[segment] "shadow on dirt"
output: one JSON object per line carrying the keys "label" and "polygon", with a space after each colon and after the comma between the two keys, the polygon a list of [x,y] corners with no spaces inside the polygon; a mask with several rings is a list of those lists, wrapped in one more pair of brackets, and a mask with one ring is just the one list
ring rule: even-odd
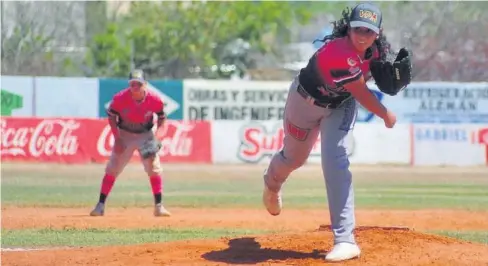
{"label": "shadow on dirt", "polygon": [[228,242],[229,248],[222,250],[209,252],[202,255],[203,258],[209,261],[220,262],[232,264],[232,263],[241,264],[253,264],[273,260],[277,261],[291,259],[322,259],[326,251],[315,250],[311,253],[307,253],[288,250],[282,250],[266,248],[261,248],[261,245],[253,238],[246,237],[248,238],[240,238],[232,239]]}

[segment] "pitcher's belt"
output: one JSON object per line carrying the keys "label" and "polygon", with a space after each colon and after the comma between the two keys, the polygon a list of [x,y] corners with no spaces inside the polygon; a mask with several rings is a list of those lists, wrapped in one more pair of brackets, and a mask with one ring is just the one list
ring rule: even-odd
{"label": "pitcher's belt", "polygon": [[322,103],[317,100],[313,97],[305,90],[301,84],[298,84],[297,91],[308,103],[324,108],[329,109],[333,109],[337,108],[339,104],[337,103]]}

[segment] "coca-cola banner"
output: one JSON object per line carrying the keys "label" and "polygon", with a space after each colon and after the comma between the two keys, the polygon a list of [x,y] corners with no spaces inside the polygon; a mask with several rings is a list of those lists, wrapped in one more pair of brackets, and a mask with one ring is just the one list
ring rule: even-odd
{"label": "coca-cola banner", "polygon": [[80,163],[89,162],[90,158],[87,152],[86,146],[82,146],[83,138],[88,135],[86,123],[86,120],[63,119],[12,118],[3,118],[0,120],[1,126],[1,157],[3,161],[17,160],[34,161],[51,161],[71,163]]}
{"label": "coca-cola banner", "polygon": [[[269,162],[271,155],[280,150],[283,145],[284,132],[282,122],[264,121],[212,121],[213,163],[264,163]],[[408,164],[410,161],[410,149],[409,124],[398,124],[392,129],[388,129],[382,124],[361,124],[357,123],[352,135],[351,133],[346,140],[350,161],[353,163],[371,164],[380,163],[397,163]],[[310,163],[320,163],[321,147],[321,140],[319,136],[311,152],[307,162]]]}
{"label": "coca-cola banner", "polygon": [[[106,162],[110,156],[113,145],[114,139],[110,131],[110,127],[105,119],[85,119],[51,118],[47,119],[37,118],[2,118],[0,122],[1,126],[1,157],[3,161],[31,161],[48,162],[71,163]],[[188,122],[168,120],[163,127],[156,134],[163,144],[159,154],[162,162],[184,162],[211,163],[211,128],[209,122]],[[133,161],[139,160],[138,152],[134,152]]]}

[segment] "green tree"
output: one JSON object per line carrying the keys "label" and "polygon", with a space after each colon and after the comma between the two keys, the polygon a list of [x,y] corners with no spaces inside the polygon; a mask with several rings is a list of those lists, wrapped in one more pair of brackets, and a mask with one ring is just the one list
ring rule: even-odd
{"label": "green tree", "polygon": [[92,71],[91,75],[114,76],[126,75],[133,61],[134,66],[145,70],[150,76],[157,77],[177,78],[192,77],[219,78],[226,77],[228,73],[220,67],[225,64],[232,64],[238,66],[242,72],[254,64],[250,54],[273,52],[272,39],[287,43],[290,34],[289,28],[294,22],[305,23],[310,19],[312,12],[306,7],[296,6],[291,2],[249,1],[239,2],[148,2],[132,2],[129,13],[119,18],[116,25],[109,25],[102,34],[95,35],[86,63]]}
{"label": "green tree", "polygon": [[104,33],[95,35],[88,45],[89,50],[86,56],[85,61],[88,67],[84,68],[85,74],[87,76],[107,77],[116,76],[126,76],[130,67],[131,48],[126,39],[118,35],[119,27],[116,23],[110,23],[107,27]]}

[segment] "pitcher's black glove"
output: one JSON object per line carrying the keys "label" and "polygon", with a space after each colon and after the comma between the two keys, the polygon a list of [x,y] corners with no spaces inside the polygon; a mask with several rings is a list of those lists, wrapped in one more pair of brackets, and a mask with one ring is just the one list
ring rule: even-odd
{"label": "pitcher's black glove", "polygon": [[143,159],[147,159],[155,156],[161,148],[162,146],[161,142],[155,138],[152,138],[147,140],[139,147],[139,151],[140,155]]}
{"label": "pitcher's black glove", "polygon": [[411,53],[405,48],[401,48],[397,54],[391,53],[387,56],[386,60],[373,60],[370,64],[370,70],[372,75],[379,90],[389,95],[393,96],[404,89],[411,81],[412,77],[411,72],[412,72]]}

